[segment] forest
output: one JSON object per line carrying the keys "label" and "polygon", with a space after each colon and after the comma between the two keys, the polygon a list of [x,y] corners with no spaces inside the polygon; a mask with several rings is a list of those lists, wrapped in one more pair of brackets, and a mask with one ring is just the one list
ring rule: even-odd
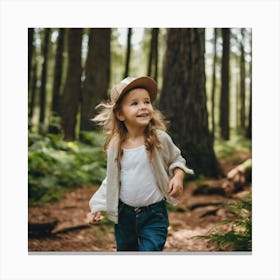
{"label": "forest", "polygon": [[177,207],[168,205],[170,220],[168,237],[164,252],[189,251],[252,251],[252,188],[251,184],[252,160],[252,30],[248,28],[28,28],[28,202],[29,206],[28,217],[29,251],[67,251],[84,252],[116,251],[112,223],[104,217],[99,225],[90,226],[86,221],[86,215],[89,210],[88,201],[106,175],[106,156],[103,150],[104,134],[91,120],[97,113],[96,107],[100,102],[108,100],[110,89],[125,77],[151,76],[158,84],[158,96],[155,105],[164,115],[168,124],[168,132],[187,160],[187,165],[195,171],[195,175],[186,176],[184,183],[184,192]]}

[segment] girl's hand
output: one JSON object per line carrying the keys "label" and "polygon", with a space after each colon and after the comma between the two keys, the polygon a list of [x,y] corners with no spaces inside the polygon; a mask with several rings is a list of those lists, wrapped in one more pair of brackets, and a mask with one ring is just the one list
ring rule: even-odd
{"label": "girl's hand", "polygon": [[168,190],[169,195],[175,198],[177,198],[182,195],[183,191],[183,185],[184,171],[178,168],[177,167],[174,171],[174,175],[172,179],[170,180]]}
{"label": "girl's hand", "polygon": [[97,224],[101,219],[101,212],[97,212],[95,213],[88,213],[87,217],[88,219],[88,223],[91,224]]}

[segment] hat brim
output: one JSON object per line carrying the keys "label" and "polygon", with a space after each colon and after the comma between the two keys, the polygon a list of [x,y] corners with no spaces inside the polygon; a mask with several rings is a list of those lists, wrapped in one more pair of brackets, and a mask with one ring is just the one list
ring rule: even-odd
{"label": "hat brim", "polygon": [[152,102],[153,101],[156,99],[157,93],[157,84],[152,78],[145,76],[137,78],[130,83],[123,89],[121,94],[120,97],[127,93],[129,91],[135,88],[143,88],[147,90],[150,96]]}

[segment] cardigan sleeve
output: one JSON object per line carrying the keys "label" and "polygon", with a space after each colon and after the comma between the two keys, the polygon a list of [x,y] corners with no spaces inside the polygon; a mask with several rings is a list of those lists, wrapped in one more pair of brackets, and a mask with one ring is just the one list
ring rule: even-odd
{"label": "cardigan sleeve", "polygon": [[180,149],[175,145],[170,136],[166,133],[164,132],[160,132],[163,144],[163,152],[167,161],[169,174],[172,177],[174,174],[174,169],[177,167],[183,170],[185,173],[194,175],[194,171],[186,166],[186,160],[182,157]]}
{"label": "cardigan sleeve", "polygon": [[90,206],[91,213],[102,211],[106,211],[107,210],[106,199],[106,194],[107,180],[107,176],[103,181],[101,185],[97,191],[93,194],[89,202],[89,208]]}

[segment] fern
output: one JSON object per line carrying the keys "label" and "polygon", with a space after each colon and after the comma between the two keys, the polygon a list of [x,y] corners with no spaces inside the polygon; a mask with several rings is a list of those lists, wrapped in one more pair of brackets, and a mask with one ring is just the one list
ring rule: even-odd
{"label": "fern", "polygon": [[61,193],[75,187],[86,186],[100,183],[106,175],[106,157],[101,144],[99,143],[102,136],[96,133],[87,133],[87,139],[93,138],[92,142],[86,144],[80,141],[70,142],[63,141],[58,135],[50,134],[43,136],[29,133],[28,162],[28,192],[29,204],[33,205],[50,202],[61,198]]}
{"label": "fern", "polygon": [[[207,240],[209,242],[218,246],[218,249],[222,251],[252,251],[252,201],[251,194],[245,197],[234,202],[227,203],[226,206],[234,218],[230,220],[225,221],[218,224],[211,230],[210,234],[202,236],[196,236],[193,238],[199,238]],[[231,225],[231,229],[226,231],[222,227],[226,224]]]}

